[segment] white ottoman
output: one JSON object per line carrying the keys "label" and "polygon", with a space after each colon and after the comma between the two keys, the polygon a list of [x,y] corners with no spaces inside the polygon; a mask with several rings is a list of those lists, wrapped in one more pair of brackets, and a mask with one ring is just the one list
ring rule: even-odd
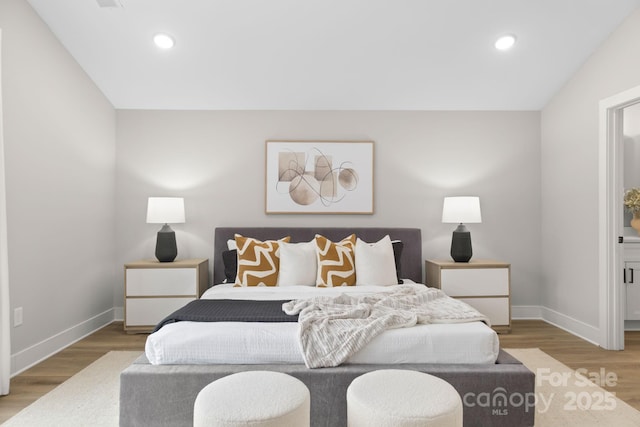
{"label": "white ottoman", "polygon": [[431,375],[415,371],[390,369],[369,372],[353,380],[347,390],[347,418],[349,427],[416,427],[420,426],[439,427],[461,427],[463,423],[463,408],[460,396],[453,386],[441,379]]}
{"label": "white ottoman", "polygon": [[308,388],[299,380],[285,373],[262,371],[246,371],[221,378],[204,387],[197,396],[194,405],[194,427],[231,427],[251,425],[257,427],[310,427],[310,396]]}

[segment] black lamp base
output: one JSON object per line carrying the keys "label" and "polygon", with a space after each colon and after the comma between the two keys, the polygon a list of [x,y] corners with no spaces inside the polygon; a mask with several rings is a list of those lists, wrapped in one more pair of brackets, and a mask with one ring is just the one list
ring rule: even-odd
{"label": "black lamp base", "polygon": [[157,239],[155,253],[157,259],[161,262],[173,262],[177,255],[177,249],[175,233],[168,224],[164,224],[161,230],[157,234]]}
{"label": "black lamp base", "polygon": [[472,256],[472,249],[470,233],[463,224],[460,224],[453,232],[451,246],[451,257],[456,262],[468,262]]}

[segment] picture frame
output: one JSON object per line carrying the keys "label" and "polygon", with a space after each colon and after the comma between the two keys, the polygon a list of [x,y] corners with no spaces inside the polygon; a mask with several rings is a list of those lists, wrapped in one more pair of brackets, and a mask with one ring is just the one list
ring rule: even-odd
{"label": "picture frame", "polygon": [[373,176],[374,154],[374,141],[271,140],[266,142],[265,169],[265,213],[270,214],[374,214],[374,183]]}

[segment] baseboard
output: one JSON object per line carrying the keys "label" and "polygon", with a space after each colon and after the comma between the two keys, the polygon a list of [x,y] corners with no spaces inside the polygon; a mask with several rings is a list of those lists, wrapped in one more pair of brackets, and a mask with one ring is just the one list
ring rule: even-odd
{"label": "baseboard", "polygon": [[74,343],[84,338],[114,321],[114,309],[110,309],[63,331],[38,343],[16,353],[11,355],[11,377],[15,376]]}
{"label": "baseboard", "polygon": [[599,345],[600,332],[599,328],[593,326],[581,321],[548,308],[543,307],[543,319],[549,323],[583,339],[595,345]]}
{"label": "baseboard", "polygon": [[599,345],[599,339],[600,333],[599,328],[593,326],[586,323],[543,306],[512,306],[512,319],[539,319],[544,321],[568,332],[595,345]]}

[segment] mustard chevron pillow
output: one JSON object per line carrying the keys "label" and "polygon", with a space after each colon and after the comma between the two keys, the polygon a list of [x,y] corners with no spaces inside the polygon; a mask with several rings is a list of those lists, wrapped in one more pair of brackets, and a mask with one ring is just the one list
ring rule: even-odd
{"label": "mustard chevron pillow", "polygon": [[355,261],[355,249],[356,235],[352,234],[336,244],[325,237],[320,235],[315,236],[317,260],[317,271],[316,286],[321,287],[346,286],[352,286],[356,284]]}
{"label": "mustard chevron pillow", "polygon": [[236,233],[235,238],[237,249],[238,258],[237,263],[237,272],[234,287],[247,286],[277,286],[278,282],[279,264],[279,242],[289,242],[290,238],[289,236],[283,238],[277,241],[272,240],[262,241],[252,238],[242,236]]}

